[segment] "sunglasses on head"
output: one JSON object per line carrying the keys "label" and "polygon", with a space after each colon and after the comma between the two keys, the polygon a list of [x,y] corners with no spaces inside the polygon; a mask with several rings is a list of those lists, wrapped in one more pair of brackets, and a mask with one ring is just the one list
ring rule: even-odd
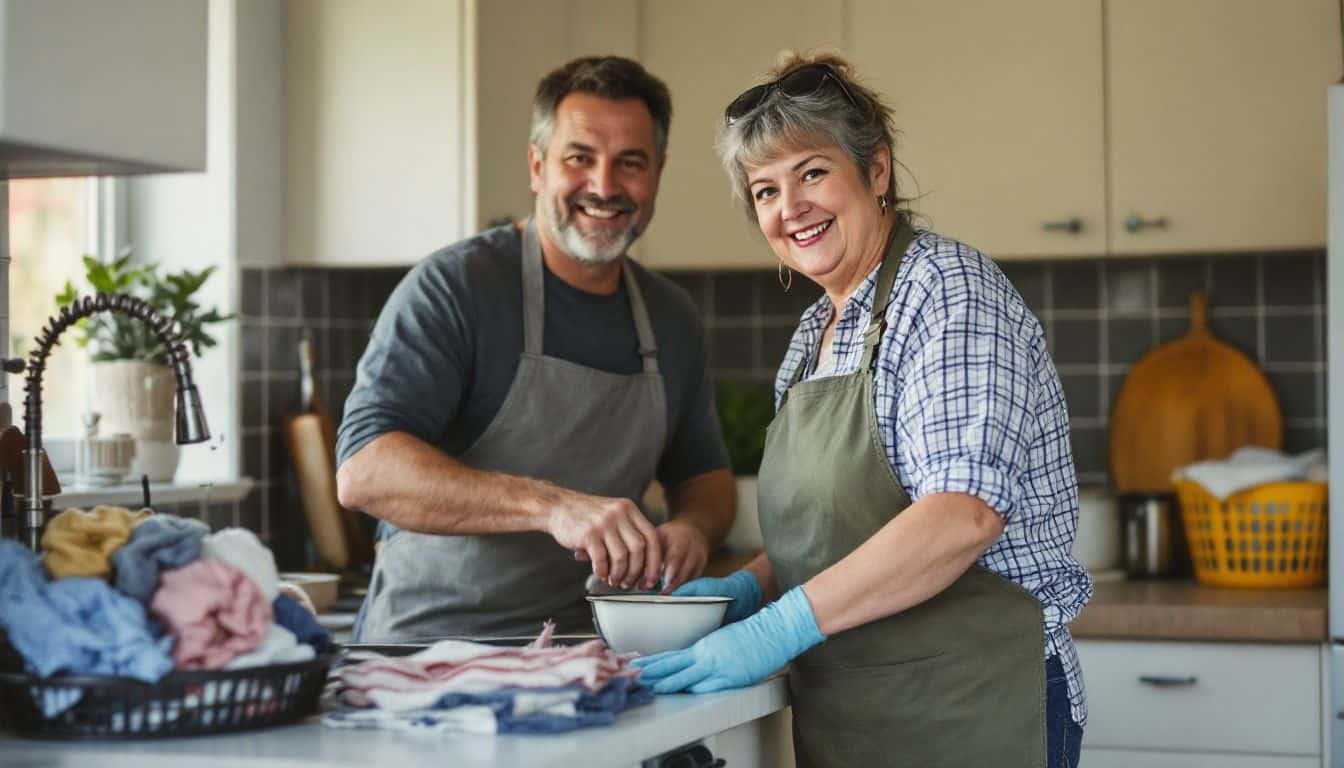
{"label": "sunglasses on head", "polygon": [[777,89],[787,97],[795,98],[813,94],[829,83],[837,87],[851,104],[857,108],[862,106],[845,84],[842,79],[829,64],[815,63],[799,67],[772,82],[755,86],[745,91],[733,100],[725,110],[725,123],[730,126],[760,106],[773,90]]}

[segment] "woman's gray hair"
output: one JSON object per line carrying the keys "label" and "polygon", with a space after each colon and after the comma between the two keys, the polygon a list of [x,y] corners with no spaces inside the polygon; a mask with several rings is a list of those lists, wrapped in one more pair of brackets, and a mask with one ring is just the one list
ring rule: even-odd
{"label": "woman's gray hair", "polygon": [[816,63],[827,64],[859,103],[854,106],[839,87],[821,87],[811,94],[787,97],[779,88],[773,89],[759,106],[719,132],[717,147],[724,167],[731,179],[734,195],[744,206],[750,220],[756,221],[754,201],[751,197],[747,169],[770,161],[789,151],[831,145],[840,148],[854,163],[865,180],[880,149],[886,148],[891,159],[891,170],[885,196],[888,203],[900,209],[906,201],[897,195],[894,149],[895,132],[891,108],[882,102],[878,94],[857,83],[852,76],[853,67],[843,58],[835,54],[810,55],[786,53],[781,63],[768,74],[764,82],[772,82],[800,67]]}

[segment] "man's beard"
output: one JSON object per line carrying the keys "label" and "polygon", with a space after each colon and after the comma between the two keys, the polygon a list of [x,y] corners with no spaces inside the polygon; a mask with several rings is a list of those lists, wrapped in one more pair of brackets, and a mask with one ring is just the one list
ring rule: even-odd
{"label": "man's beard", "polygon": [[[629,198],[621,195],[605,199],[588,194],[576,193],[567,197],[561,205],[557,205],[552,197],[542,207],[542,223],[551,239],[567,253],[578,261],[592,265],[607,264],[623,256],[630,245],[642,232],[635,215],[636,207]],[[625,227],[608,235],[584,232],[575,220],[576,214],[575,207],[580,206],[620,211],[629,218]]]}

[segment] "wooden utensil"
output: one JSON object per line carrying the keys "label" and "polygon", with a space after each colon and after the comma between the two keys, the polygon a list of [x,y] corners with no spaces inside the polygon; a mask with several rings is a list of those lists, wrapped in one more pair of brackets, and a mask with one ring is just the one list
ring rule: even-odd
{"label": "wooden utensil", "polygon": [[1109,445],[1111,480],[1117,492],[1160,492],[1172,490],[1170,475],[1175,469],[1195,461],[1222,458],[1246,444],[1278,449],[1282,446],[1283,418],[1272,388],[1255,363],[1233,347],[1215,338],[1208,330],[1205,296],[1197,291],[1190,296],[1191,327],[1183,337],[1153,349],[1132,368],[1118,395],[1111,414]]}
{"label": "wooden utensil", "polygon": [[373,552],[357,512],[342,508],[337,500],[335,477],[335,424],[316,390],[311,335],[305,332],[299,344],[301,395],[301,413],[287,419],[286,434],[304,508],[319,556],[331,568],[338,570],[358,567],[372,561]]}

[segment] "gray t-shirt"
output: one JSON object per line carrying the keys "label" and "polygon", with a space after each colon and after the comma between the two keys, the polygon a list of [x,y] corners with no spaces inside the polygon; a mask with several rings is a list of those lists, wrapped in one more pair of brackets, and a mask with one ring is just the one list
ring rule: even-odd
{"label": "gray t-shirt", "polygon": [[[337,462],[342,462],[370,441],[389,431],[405,431],[451,455],[461,455],[485,430],[504,403],[523,349],[522,236],[514,226],[503,226],[441,249],[416,266],[398,285],[383,308],[359,365],[338,433]],[[704,330],[689,296],[671,281],[630,262],[649,311],[667,396],[668,439],[657,469],[657,479],[669,489],[698,474],[729,466],[705,369]],[[613,295],[601,296],[580,291],[546,270],[543,353],[547,355],[608,372],[633,375],[642,369],[634,325],[624,284]]]}

